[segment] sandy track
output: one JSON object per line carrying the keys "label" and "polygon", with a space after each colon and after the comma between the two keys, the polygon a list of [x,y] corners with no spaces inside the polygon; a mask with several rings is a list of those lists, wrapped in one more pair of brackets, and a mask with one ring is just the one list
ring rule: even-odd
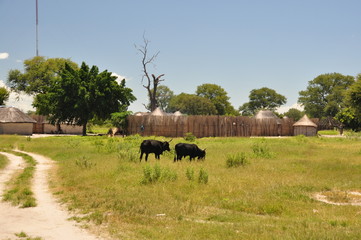
{"label": "sandy track", "polygon": [[49,190],[47,178],[49,169],[52,167],[53,161],[40,155],[31,153],[23,152],[33,157],[37,161],[32,190],[37,201],[37,207],[29,208],[20,208],[12,206],[8,203],[2,202],[2,196],[4,188],[4,184],[8,181],[16,170],[22,168],[24,163],[21,157],[6,153],[0,153],[6,156],[10,160],[10,164],[2,171],[0,171],[0,193],[1,197],[0,206],[0,239],[19,239],[13,234],[23,232],[30,236],[35,237],[40,237],[44,240],[95,240],[99,238],[76,226],[74,222],[67,220],[70,216],[67,212],[63,210],[53,197]]}

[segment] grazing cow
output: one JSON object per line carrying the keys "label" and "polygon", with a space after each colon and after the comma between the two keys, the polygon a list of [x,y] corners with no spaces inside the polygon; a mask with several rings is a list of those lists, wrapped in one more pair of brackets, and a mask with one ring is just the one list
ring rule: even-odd
{"label": "grazing cow", "polygon": [[174,157],[174,161],[177,161],[182,159],[182,157],[190,156],[190,160],[191,162],[193,158],[198,157],[198,161],[200,159],[204,159],[206,154],[205,150],[207,149],[202,150],[195,144],[179,143],[175,145],[176,156]]}
{"label": "grazing cow", "polygon": [[146,162],[148,159],[148,154],[150,153],[154,153],[156,158],[156,159],[160,159],[160,155],[165,151],[170,151],[169,144],[172,140],[163,142],[156,140],[145,140],[141,143],[140,148],[141,153],[140,158],[140,162],[142,159],[143,153],[145,153],[146,154],[145,159]]}

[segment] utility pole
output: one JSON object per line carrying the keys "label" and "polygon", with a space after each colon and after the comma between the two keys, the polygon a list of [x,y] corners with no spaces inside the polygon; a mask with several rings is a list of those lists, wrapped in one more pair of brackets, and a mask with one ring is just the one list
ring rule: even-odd
{"label": "utility pole", "polygon": [[36,56],[39,56],[38,47],[38,0],[36,0]]}

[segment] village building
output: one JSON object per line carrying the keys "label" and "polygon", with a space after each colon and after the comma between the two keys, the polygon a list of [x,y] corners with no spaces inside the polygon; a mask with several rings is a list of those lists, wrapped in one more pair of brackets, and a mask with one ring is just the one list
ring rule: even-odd
{"label": "village building", "polygon": [[33,131],[33,126],[36,121],[24,113],[20,110],[14,107],[8,107],[0,106],[0,134],[9,134],[28,135],[32,135]]}
{"label": "village building", "polygon": [[309,119],[307,115],[304,115],[300,120],[293,124],[294,134],[294,136],[300,135],[311,136],[316,136],[317,134],[317,126],[313,121]]}

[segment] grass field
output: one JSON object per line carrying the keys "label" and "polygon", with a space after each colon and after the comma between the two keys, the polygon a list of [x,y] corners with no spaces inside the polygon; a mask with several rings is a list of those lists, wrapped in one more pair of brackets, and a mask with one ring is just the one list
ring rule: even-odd
{"label": "grass field", "polygon": [[[0,147],[5,148],[17,147],[26,151],[34,152],[48,156],[57,161],[59,166],[51,182],[54,193],[68,205],[70,210],[76,210],[83,215],[73,218],[80,221],[91,221],[104,227],[113,237],[121,239],[359,239],[361,235],[361,206],[338,206],[326,204],[313,199],[312,195],[319,192],[361,191],[361,142],[356,138],[307,138],[302,136],[287,138],[207,138],[195,140],[200,148],[207,148],[206,161],[190,161],[173,162],[174,153],[165,153],[158,162],[151,154],[148,163],[139,161],[139,146],[143,138],[136,136],[124,138],[90,137],[54,137],[35,139],[30,139],[23,137],[5,136],[0,138]],[[176,143],[185,141],[181,138],[171,141],[172,150]]]}

